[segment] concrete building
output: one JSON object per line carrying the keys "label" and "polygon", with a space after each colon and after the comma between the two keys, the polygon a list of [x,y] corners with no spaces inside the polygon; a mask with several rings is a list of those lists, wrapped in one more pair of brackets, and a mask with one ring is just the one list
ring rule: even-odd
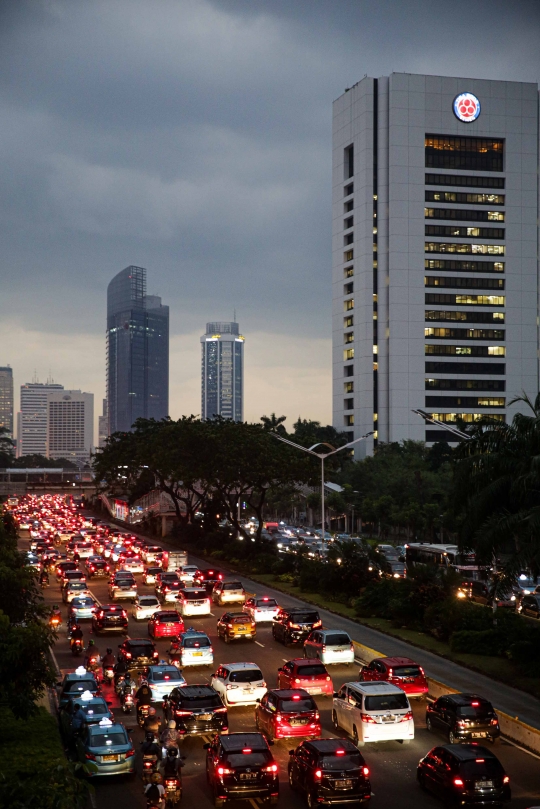
{"label": "concrete building", "polygon": [[17,438],[16,453],[17,457],[34,454],[47,455],[47,394],[63,390],[63,385],[50,382],[45,383],[33,382],[21,386],[20,393],[20,410],[17,415]]}
{"label": "concrete building", "polygon": [[0,427],[6,428],[9,437],[13,439],[14,415],[14,399],[13,376],[12,368],[9,366],[0,367]]}
{"label": "concrete building", "polygon": [[102,399],[102,415],[98,416],[98,446],[101,450],[101,448],[105,447],[108,436],[108,416],[107,399]]}
{"label": "concrete building", "polygon": [[206,334],[200,338],[202,351],[201,382],[202,393],[201,418],[209,419],[219,416],[236,421],[243,421],[244,338],[239,332],[239,325],[235,322],[214,322],[206,324]]}
{"label": "concrete building", "polygon": [[146,268],[129,266],[116,275],[109,284],[107,292],[107,377],[106,388],[108,408],[108,435],[118,431],[129,431],[137,418],[154,418],[159,420],[168,416],[169,379],[169,307],[162,305],[160,297],[146,295]]}
{"label": "concrete building", "polygon": [[47,393],[47,457],[52,459],[65,458],[81,465],[89,463],[91,454],[94,449],[93,433],[94,405],[94,395],[76,390],[61,390]]}
{"label": "concrete building", "polygon": [[450,440],[448,432],[428,426],[411,409],[422,408],[451,424],[459,416],[469,423],[484,413],[509,422],[519,407],[508,402],[523,390],[534,398],[539,389],[537,316],[538,304],[538,88],[537,84],[395,73],[381,78],[364,78],[334,102],[333,119],[333,426],[348,431],[352,439],[375,429],[375,439],[360,444],[359,454],[372,451],[377,441]]}

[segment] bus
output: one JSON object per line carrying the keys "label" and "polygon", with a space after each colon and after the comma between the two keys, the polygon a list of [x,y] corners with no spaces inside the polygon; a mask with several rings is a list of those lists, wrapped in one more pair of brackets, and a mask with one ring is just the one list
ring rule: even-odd
{"label": "bus", "polygon": [[405,547],[406,564],[409,570],[416,565],[424,565],[453,570],[461,574],[464,578],[472,580],[484,580],[488,578],[489,569],[484,566],[479,566],[476,560],[475,553],[461,551],[456,544],[407,543]]}

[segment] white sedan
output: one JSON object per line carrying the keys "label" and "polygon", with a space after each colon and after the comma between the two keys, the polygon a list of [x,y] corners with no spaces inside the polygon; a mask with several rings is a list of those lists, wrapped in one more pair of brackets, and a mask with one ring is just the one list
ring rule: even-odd
{"label": "white sedan", "polygon": [[135,620],[140,621],[149,619],[154,613],[160,611],[162,608],[158,598],[154,595],[139,595],[134,601],[132,611],[132,616]]}
{"label": "white sedan", "polygon": [[262,673],[255,663],[237,663],[223,664],[212,676],[210,682],[211,687],[219,693],[225,705],[246,705],[255,704],[266,694],[267,686]]}
{"label": "white sedan", "polygon": [[198,570],[198,567],[195,565],[183,565],[177,572],[178,576],[181,581],[193,581]]}
{"label": "white sedan", "polygon": [[134,573],[140,574],[144,573],[145,568],[143,563],[141,559],[129,558],[122,562],[122,569]]}
{"label": "white sedan", "polygon": [[254,622],[258,623],[267,622],[271,622],[281,609],[279,605],[275,599],[267,596],[262,597],[253,597],[247,600],[244,606],[244,611],[249,614]]}

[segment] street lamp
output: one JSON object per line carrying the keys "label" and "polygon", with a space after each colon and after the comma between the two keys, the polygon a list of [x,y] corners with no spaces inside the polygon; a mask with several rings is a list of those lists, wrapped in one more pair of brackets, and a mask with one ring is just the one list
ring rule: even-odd
{"label": "street lamp", "polygon": [[411,412],[421,416],[425,421],[442,428],[459,438],[465,440],[471,440],[472,436],[459,430],[457,427],[434,418],[428,413],[419,409],[413,409]]}
{"label": "street lamp", "polygon": [[[355,532],[354,527],[354,518],[355,504],[353,500],[352,507],[352,534],[354,535]],[[360,493],[357,491],[358,490],[354,490],[352,495],[356,495]],[[361,530],[360,533],[361,535]]]}
{"label": "street lamp", "polygon": [[[270,432],[275,438],[287,444],[317,457],[321,460],[321,516],[322,538],[324,541],[325,529],[325,517],[324,496],[325,492],[324,487],[324,463],[325,459],[343,450],[348,448],[361,441],[365,440],[374,434],[374,430],[336,449],[326,442],[319,442],[309,448],[297,444],[289,440],[274,432]],[[326,453],[314,452],[315,448],[319,446],[324,446],[329,447],[331,451]]]}

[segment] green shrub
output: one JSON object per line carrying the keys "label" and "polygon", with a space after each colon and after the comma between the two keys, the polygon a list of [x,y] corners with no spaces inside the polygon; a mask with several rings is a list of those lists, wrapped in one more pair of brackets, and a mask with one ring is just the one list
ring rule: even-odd
{"label": "green shrub", "polygon": [[510,645],[507,654],[508,658],[518,663],[527,665],[540,662],[540,645],[538,641],[534,642],[529,640],[521,640]]}
{"label": "green shrub", "polygon": [[427,607],[424,614],[424,625],[427,631],[440,640],[448,641],[454,633],[461,630],[480,631],[490,629],[493,625],[491,612],[467,601],[460,601],[455,598],[449,598]]}
{"label": "green shrub", "polygon": [[486,656],[496,656],[500,654],[501,646],[501,638],[500,633],[494,628],[479,631],[469,630],[460,630],[453,633],[450,639],[450,646],[452,651],[458,653],[464,653],[481,655]]}

